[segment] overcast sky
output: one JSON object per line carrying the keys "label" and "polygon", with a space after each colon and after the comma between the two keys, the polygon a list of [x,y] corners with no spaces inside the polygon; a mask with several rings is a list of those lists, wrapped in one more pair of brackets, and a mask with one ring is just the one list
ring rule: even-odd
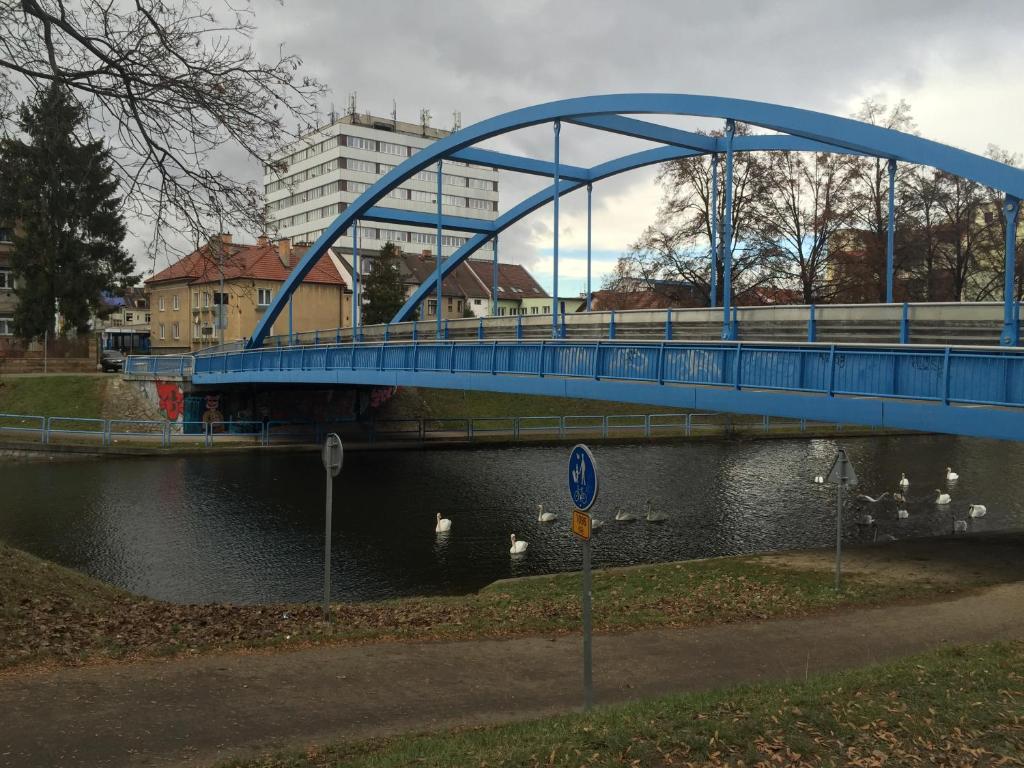
{"label": "overcast sky", "polygon": [[[1024,71],[1021,66],[1024,17],[1019,1],[982,3],[898,0],[736,2],[523,0],[502,3],[461,0],[343,2],[254,0],[258,47],[271,57],[279,45],[302,56],[305,69],[328,85],[333,93],[322,108],[343,110],[350,92],[357,92],[359,110],[388,115],[396,101],[399,120],[418,121],[420,108],[430,108],[435,126],[450,128],[453,110],[461,112],[463,126],[512,109],[566,97],[617,92],[671,92],[741,97],[848,115],[868,96],[888,102],[907,99],[922,136],[981,153],[991,143],[1024,154]],[[653,219],[660,196],[652,170],[635,172],[594,187],[594,249],[598,271],[603,273]],[[547,208],[516,226],[502,237],[502,258],[527,264],[546,285],[550,280],[551,211]],[[584,194],[580,192],[562,206],[561,268],[563,295],[581,290],[585,250]],[[641,145],[569,126],[562,133],[563,159],[567,163],[592,164]],[[504,138],[500,148],[543,158],[551,157],[551,128],[546,126]],[[540,184],[537,180],[501,173],[501,210],[508,209]],[[259,171],[250,165],[237,171],[256,179]],[[673,123],[707,128],[705,123]]]}

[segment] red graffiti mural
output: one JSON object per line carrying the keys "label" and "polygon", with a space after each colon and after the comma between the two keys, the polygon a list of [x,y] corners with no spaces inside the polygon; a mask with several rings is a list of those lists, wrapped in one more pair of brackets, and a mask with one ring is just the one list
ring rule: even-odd
{"label": "red graffiti mural", "polygon": [[182,416],[184,409],[184,397],[179,385],[172,382],[158,382],[156,384],[156,389],[159,400],[159,408],[169,420],[175,421]]}

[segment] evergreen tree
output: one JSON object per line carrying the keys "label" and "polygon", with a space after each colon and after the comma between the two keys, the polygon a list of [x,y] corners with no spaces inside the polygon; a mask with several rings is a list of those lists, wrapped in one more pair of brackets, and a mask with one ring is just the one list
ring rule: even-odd
{"label": "evergreen tree", "polygon": [[62,86],[54,84],[19,109],[19,125],[23,136],[0,141],[0,220],[15,225],[14,250],[11,260],[19,302],[14,314],[14,333],[26,340],[54,332],[55,314],[59,310],[65,320],[64,329],[86,330],[91,312],[99,310],[102,291],[115,292],[134,282],[134,263],[121,246],[126,231],[109,154],[101,142],[80,138],[84,112]]}
{"label": "evergreen tree", "polygon": [[380,250],[379,255],[373,257],[370,273],[365,277],[363,295],[364,303],[362,318],[364,324],[387,323],[406,301],[405,289],[402,283],[399,261],[399,249],[392,242],[387,242]]}

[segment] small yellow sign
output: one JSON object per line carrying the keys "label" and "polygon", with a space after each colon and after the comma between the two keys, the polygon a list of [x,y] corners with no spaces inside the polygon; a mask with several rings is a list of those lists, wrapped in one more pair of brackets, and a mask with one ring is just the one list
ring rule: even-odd
{"label": "small yellow sign", "polygon": [[578,510],[574,510],[572,518],[572,532],[584,540],[589,540],[591,536],[591,516],[585,512]]}

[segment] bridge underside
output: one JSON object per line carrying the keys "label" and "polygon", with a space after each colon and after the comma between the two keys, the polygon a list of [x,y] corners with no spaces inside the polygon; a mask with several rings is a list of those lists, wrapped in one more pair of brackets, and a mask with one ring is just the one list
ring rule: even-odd
{"label": "bridge underside", "polygon": [[685,344],[455,343],[392,344],[269,349],[197,358],[194,382],[199,385],[288,384],[402,386],[531,394],[636,403],[702,411],[725,412],[1002,439],[1019,440],[1024,433],[1024,408],[1014,407],[1018,399],[1024,400],[1024,357],[942,349],[893,350],[841,348],[830,345],[792,347],[718,346]]}

